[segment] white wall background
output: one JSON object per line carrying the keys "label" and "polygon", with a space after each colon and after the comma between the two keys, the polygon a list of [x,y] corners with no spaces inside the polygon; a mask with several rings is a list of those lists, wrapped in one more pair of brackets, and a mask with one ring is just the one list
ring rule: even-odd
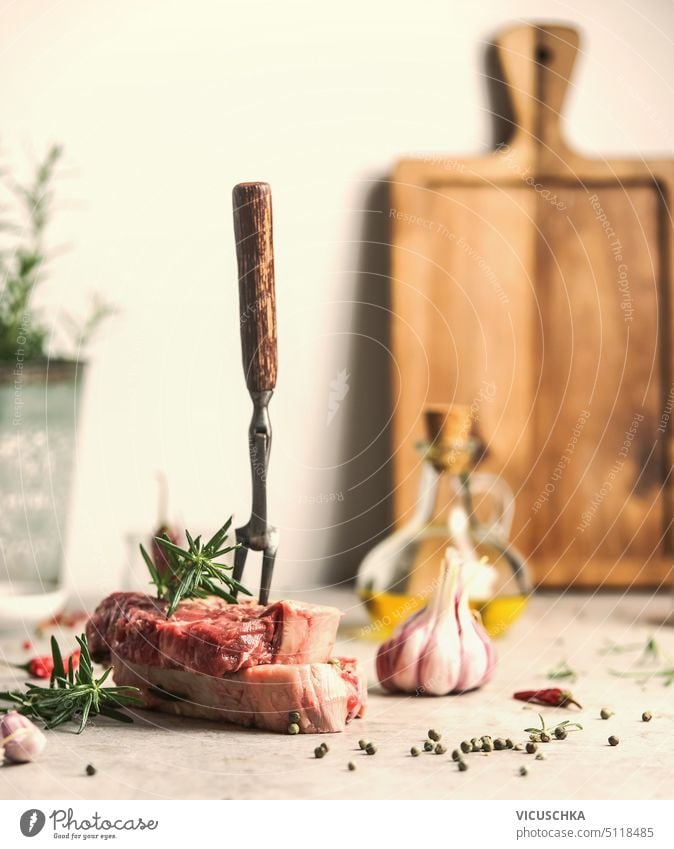
{"label": "white wall background", "polygon": [[[584,30],[584,47],[567,107],[567,132],[574,145],[589,155],[666,153],[674,151],[673,67],[674,7],[668,0],[635,3],[539,0],[485,0],[481,2],[361,0],[237,3],[152,0],[21,0],[0,7],[1,158],[20,172],[54,140],[66,145],[53,241],[71,243],[39,297],[46,310],[82,305],[90,290],[99,290],[122,311],[106,328],[93,352],[83,412],[67,567],[80,592],[101,592],[120,584],[125,556],[124,534],[153,527],[156,507],[155,471],[164,469],[170,480],[173,509],[190,528],[207,531],[233,511],[242,523],[250,510],[246,436],[250,407],[241,370],[230,190],[237,181],[263,179],[273,184],[281,377],[272,407],[275,440],[270,474],[271,514],[283,531],[276,588],[346,580],[355,570],[360,547],[386,523],[386,504],[372,505],[385,494],[385,470],[372,477],[385,450],[386,397],[380,386],[387,356],[376,336],[382,328],[381,309],[359,307],[359,302],[385,303],[385,282],[366,270],[382,266],[382,251],[359,244],[372,236],[364,227],[373,187],[399,156],[425,150],[459,155],[487,151],[492,135],[484,73],[485,46],[504,24],[520,19],[573,21]],[[330,426],[326,425],[329,383],[343,367],[349,369],[351,389]],[[310,503],[328,493],[341,493],[343,501]]]}

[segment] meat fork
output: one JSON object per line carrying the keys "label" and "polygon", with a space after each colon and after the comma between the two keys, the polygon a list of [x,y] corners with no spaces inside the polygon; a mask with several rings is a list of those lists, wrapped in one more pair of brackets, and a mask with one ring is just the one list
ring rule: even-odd
{"label": "meat fork", "polygon": [[241,183],[233,188],[233,208],[239,283],[240,325],[244,374],[253,405],[253,413],[248,436],[252,483],[252,508],[250,520],[236,531],[236,540],[240,545],[235,554],[233,576],[237,582],[241,580],[249,550],[263,552],[259,602],[267,605],[278,544],[278,530],[269,524],[267,516],[267,475],[272,436],[268,408],[276,383],[277,373],[277,348],[271,196],[270,186],[265,183]]}

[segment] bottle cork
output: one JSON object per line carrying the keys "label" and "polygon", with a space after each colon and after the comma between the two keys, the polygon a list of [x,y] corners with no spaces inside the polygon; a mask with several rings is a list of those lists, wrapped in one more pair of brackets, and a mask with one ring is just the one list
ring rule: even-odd
{"label": "bottle cork", "polygon": [[465,405],[436,404],[426,406],[424,410],[424,421],[427,441],[432,445],[463,443],[469,438],[472,426],[470,408]]}

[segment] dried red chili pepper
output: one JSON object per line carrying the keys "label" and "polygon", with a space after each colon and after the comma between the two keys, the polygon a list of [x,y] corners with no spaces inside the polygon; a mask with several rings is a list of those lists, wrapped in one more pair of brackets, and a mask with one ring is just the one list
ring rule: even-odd
{"label": "dried red chili pepper", "polygon": [[523,701],[538,704],[559,707],[566,707],[572,704],[580,708],[582,707],[573,697],[569,691],[562,690],[558,688],[550,688],[548,689],[521,691],[514,694],[513,698]]}
{"label": "dried red chili pepper", "polygon": [[[50,679],[54,666],[52,656],[38,656],[23,664],[16,664],[15,667],[23,670],[29,674],[32,678],[43,679]],[[72,658],[74,670],[79,666],[80,652],[78,648],[68,657],[64,659],[64,665],[67,670],[70,659]]]}

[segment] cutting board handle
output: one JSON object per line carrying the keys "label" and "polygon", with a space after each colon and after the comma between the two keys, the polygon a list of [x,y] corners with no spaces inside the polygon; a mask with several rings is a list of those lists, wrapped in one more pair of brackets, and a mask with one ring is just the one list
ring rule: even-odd
{"label": "cutting board handle", "polygon": [[502,66],[504,79],[510,95],[514,114],[514,131],[509,143],[511,147],[558,157],[568,150],[561,132],[561,117],[565,97],[580,44],[579,30],[569,26],[541,24],[516,26],[505,31],[495,42],[498,57]]}
{"label": "cutting board handle", "polygon": [[277,376],[277,340],[272,221],[271,189],[267,183],[240,183],[233,188],[233,211],[239,278],[240,325],[243,365],[248,389],[252,392],[272,391],[275,387]]}

